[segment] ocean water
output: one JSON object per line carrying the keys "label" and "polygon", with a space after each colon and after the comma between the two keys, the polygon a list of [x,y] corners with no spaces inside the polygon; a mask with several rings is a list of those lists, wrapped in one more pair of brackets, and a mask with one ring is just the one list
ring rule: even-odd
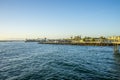
{"label": "ocean water", "polygon": [[15,42],[0,42],[0,80],[120,80],[120,56],[118,55],[113,54],[113,47],[109,47],[91,46],[86,46],[66,45],[59,45],[41,44],[33,43]]}

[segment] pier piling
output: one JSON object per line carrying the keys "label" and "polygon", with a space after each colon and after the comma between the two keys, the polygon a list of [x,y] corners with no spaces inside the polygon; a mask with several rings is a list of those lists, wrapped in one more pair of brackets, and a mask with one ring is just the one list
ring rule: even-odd
{"label": "pier piling", "polygon": [[114,46],[114,54],[119,54],[119,46],[120,45],[116,44]]}

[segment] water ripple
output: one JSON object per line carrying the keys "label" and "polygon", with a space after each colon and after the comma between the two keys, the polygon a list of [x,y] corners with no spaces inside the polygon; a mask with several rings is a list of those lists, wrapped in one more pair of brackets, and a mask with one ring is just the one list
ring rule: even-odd
{"label": "water ripple", "polygon": [[22,43],[0,43],[0,80],[120,80],[120,57],[116,55],[113,55],[112,48],[113,47],[99,47],[87,46],[83,46],[63,45],[46,45],[34,43],[26,43],[20,42]]}

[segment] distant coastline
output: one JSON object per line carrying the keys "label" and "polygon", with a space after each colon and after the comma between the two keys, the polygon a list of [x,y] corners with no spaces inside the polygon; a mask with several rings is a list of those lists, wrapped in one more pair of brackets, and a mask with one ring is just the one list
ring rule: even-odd
{"label": "distant coastline", "polygon": [[40,44],[54,44],[69,45],[85,45],[83,46],[87,45],[90,46],[88,45],[92,46],[90,45],[95,46],[114,46],[115,44],[120,45],[120,36],[105,37],[102,36],[97,38],[89,37],[83,37],[83,38],[80,36],[73,36],[75,37],[71,37],[66,39],[46,39],[48,38],[40,39],[41,38],[35,39],[26,39],[25,42],[38,42]]}
{"label": "distant coastline", "polygon": [[22,42],[26,40],[24,40],[0,40],[0,42]]}

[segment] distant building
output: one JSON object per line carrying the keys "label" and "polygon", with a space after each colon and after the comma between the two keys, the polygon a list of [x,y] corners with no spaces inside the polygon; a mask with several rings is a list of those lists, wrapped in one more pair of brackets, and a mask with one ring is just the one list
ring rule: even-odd
{"label": "distant building", "polygon": [[116,41],[120,42],[120,36],[112,36],[107,38],[110,40],[115,41]]}

